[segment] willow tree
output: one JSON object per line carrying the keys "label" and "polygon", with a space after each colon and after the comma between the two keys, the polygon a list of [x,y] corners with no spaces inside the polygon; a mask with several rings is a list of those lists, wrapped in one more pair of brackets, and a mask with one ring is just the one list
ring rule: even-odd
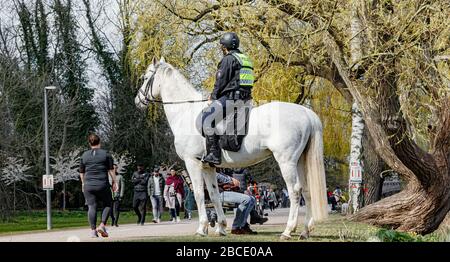
{"label": "willow tree", "polygon": [[[450,94],[447,57],[449,52],[449,20],[445,19],[450,10],[450,6],[444,2],[420,1],[361,1],[357,12],[363,24],[367,54],[355,63],[350,63],[347,31],[337,24],[333,27],[333,20],[325,14],[332,14],[338,18],[341,11],[344,16],[346,7],[343,3],[311,5],[312,10],[306,10],[298,3],[293,4],[282,1],[269,1],[269,3],[281,11],[295,16],[320,31],[321,42],[330,60],[332,68],[339,79],[334,85],[348,90],[359,106],[375,146],[375,150],[392,169],[400,173],[407,184],[403,191],[395,195],[368,206],[355,215],[354,219],[367,221],[373,224],[387,226],[401,230],[412,231],[423,234],[431,232],[437,228],[450,209],[450,170],[449,166],[450,148]],[[357,64],[359,70],[353,70]]]}
{"label": "willow tree", "polygon": [[[212,36],[227,30],[238,31],[250,54],[266,61],[258,67],[263,74],[274,62],[303,68],[305,73],[328,80],[349,102],[357,102],[376,152],[390,168],[399,173],[407,184],[402,192],[361,209],[353,218],[375,224],[423,234],[431,232],[438,227],[450,208],[449,154],[450,120],[448,67],[450,22],[447,18],[450,8],[446,1],[365,1],[296,1],[267,0],[259,1],[196,2],[188,4],[184,1],[160,1],[160,4],[181,20],[189,23],[189,29],[195,33]],[[361,37],[364,53],[352,61],[354,49],[349,45],[353,37]],[[356,14],[362,26],[360,34],[352,34],[350,28]],[[351,4],[356,5],[353,13]]]}

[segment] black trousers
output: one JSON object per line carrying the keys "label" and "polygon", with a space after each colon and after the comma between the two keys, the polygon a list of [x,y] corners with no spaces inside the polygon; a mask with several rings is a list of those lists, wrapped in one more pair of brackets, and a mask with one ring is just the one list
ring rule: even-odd
{"label": "black trousers", "polygon": [[99,201],[103,203],[103,209],[101,219],[102,223],[106,224],[111,211],[111,207],[112,197],[111,190],[109,186],[99,186],[85,185],[83,192],[86,202],[88,206],[88,219],[91,229],[95,230],[97,221],[97,205]]}
{"label": "black trousers", "polygon": [[120,202],[119,198],[114,198],[112,204],[111,215],[112,221],[112,225],[118,225],[118,222],[120,214]]}
{"label": "black trousers", "polygon": [[336,210],[336,206],[337,204],[336,200],[334,196],[329,197],[328,199],[332,206],[331,210]]}
{"label": "black trousers", "polygon": [[133,208],[135,212],[138,217],[137,223],[139,224],[143,224],[145,223],[146,211],[146,206],[148,197],[147,196],[146,192],[135,192],[133,200]]}
{"label": "black trousers", "polygon": [[273,201],[269,201],[269,206],[271,211],[273,211],[275,208],[275,202]]}
{"label": "black trousers", "polygon": [[[215,132],[216,123],[215,119],[217,118],[219,119],[223,119],[226,114],[226,101],[229,99],[225,96],[221,96],[218,100],[213,101],[213,103],[202,111],[202,123],[203,131],[206,135],[210,135]],[[210,119],[211,123],[205,120]],[[215,109],[221,109],[219,108],[223,109],[220,111]]]}

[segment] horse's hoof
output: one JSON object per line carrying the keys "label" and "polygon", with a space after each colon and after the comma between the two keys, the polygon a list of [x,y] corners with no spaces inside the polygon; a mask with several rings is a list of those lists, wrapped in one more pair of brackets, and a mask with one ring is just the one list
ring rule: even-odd
{"label": "horse's hoof", "polygon": [[304,232],[302,232],[299,237],[300,240],[307,240],[309,238],[309,234],[308,234]]}
{"label": "horse's hoof", "polygon": [[208,235],[202,232],[198,232],[198,230],[195,234],[196,236],[205,237]]}
{"label": "horse's hoof", "polygon": [[208,234],[208,230],[204,231],[205,230],[198,229],[195,234],[196,235],[203,237],[206,237]]}
{"label": "horse's hoof", "polygon": [[280,239],[281,240],[290,240],[291,238],[292,237],[284,234],[281,234]]}
{"label": "horse's hoof", "polygon": [[218,229],[217,231],[216,229],[216,234],[220,236],[226,236],[227,234],[225,230],[222,230]]}

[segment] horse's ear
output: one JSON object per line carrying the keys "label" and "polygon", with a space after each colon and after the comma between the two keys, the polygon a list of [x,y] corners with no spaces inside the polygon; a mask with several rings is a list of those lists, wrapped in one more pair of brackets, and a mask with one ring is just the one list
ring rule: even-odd
{"label": "horse's ear", "polygon": [[165,63],[166,62],[164,57],[161,57],[160,62],[161,63]]}
{"label": "horse's ear", "polygon": [[157,61],[156,57],[153,57],[152,62],[153,65],[156,65],[158,61]]}

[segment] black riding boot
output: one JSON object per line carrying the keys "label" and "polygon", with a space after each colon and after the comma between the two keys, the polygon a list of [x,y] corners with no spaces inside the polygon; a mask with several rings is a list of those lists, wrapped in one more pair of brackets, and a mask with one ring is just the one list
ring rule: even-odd
{"label": "black riding boot", "polygon": [[206,136],[206,144],[207,154],[202,160],[202,162],[211,164],[216,165],[220,165],[221,163],[221,150],[219,144],[219,137],[216,135],[212,135],[210,136]]}

